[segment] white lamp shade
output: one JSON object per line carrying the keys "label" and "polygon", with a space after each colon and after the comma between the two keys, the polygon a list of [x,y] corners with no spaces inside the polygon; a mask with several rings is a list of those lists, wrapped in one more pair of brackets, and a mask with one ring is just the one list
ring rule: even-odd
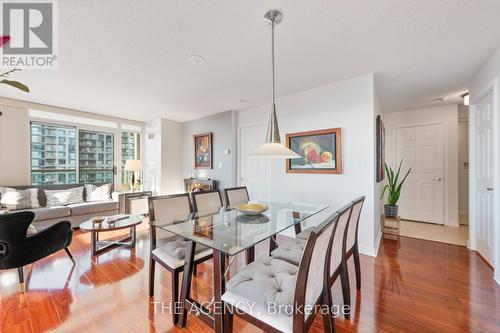
{"label": "white lamp shade", "polygon": [[249,154],[248,157],[257,157],[274,158],[289,159],[300,158],[301,156],[297,154],[282,144],[280,143],[265,143],[265,144],[256,149],[253,153]]}
{"label": "white lamp shade", "polygon": [[143,169],[142,162],[141,160],[126,160],[124,170],[127,171],[140,171]]}

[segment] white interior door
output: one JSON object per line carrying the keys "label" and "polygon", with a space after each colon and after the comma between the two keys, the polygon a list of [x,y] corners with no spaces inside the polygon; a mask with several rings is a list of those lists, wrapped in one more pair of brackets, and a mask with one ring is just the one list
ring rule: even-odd
{"label": "white interior door", "polygon": [[402,190],[399,205],[399,213],[402,219],[406,219],[440,224],[444,224],[444,137],[442,124],[429,125],[406,127],[396,129],[396,164],[403,160],[403,170],[407,170],[411,167],[411,172]]}
{"label": "white interior door", "polygon": [[494,187],[493,189],[495,171],[494,150],[495,145],[494,138],[494,123],[493,100],[493,93],[490,93],[475,105],[475,119],[475,165],[473,178],[475,178],[475,206],[476,246],[479,253],[488,261],[493,264],[494,234]]}
{"label": "white interior door", "polygon": [[270,160],[259,158],[248,158],[247,156],[254,151],[265,142],[266,125],[262,124],[240,128],[239,153],[240,176],[239,181],[240,186],[246,186],[249,193],[250,200],[270,200]]}

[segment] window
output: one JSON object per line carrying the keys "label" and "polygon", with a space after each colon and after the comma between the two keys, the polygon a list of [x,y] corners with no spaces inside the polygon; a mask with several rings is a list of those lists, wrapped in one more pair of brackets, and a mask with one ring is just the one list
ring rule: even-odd
{"label": "window", "polygon": [[[32,185],[55,184],[96,183],[113,183],[116,170],[114,163],[114,146],[115,138],[113,133],[85,130],[76,127],[31,121],[31,181]],[[131,173],[122,171],[126,160],[134,159],[140,159],[140,129],[126,127],[121,133],[120,141],[121,147],[120,152],[121,156],[122,184],[128,184],[131,180]]]}
{"label": "window", "polygon": [[114,145],[113,134],[108,133],[80,130],[79,133],[79,183],[94,183],[113,182],[114,168],[114,155],[113,157]]}
{"label": "window", "polygon": [[33,122],[31,124],[31,182],[34,185],[51,184],[67,184],[76,183],[76,128]]}
{"label": "window", "polygon": [[126,131],[122,131],[121,136],[121,167],[122,175],[121,177],[122,185],[126,185],[130,184],[131,180],[131,172],[125,172],[124,168],[126,160],[135,160],[140,159],[140,134],[135,132]]}

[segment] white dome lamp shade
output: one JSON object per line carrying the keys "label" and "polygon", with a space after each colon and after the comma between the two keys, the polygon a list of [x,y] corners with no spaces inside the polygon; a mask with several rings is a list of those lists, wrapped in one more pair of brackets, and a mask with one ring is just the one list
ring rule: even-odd
{"label": "white dome lamp shade", "polygon": [[275,158],[284,159],[300,158],[301,156],[291,150],[281,143],[281,141],[276,113],[275,98],[275,85],[274,36],[274,27],[281,22],[283,16],[281,12],[277,10],[270,10],[265,15],[263,19],[271,25],[272,36],[271,40],[272,62],[272,107],[267,130],[265,143],[248,156],[249,157]]}

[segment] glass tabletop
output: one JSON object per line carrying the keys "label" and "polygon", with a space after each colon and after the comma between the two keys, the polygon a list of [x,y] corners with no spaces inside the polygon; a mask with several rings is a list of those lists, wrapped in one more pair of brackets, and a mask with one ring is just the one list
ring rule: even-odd
{"label": "glass tabletop", "polygon": [[329,206],[289,202],[284,203],[276,202],[256,201],[270,206],[268,210],[259,215],[253,216],[244,215],[235,210],[217,212],[210,214],[199,213],[186,219],[168,220],[159,220],[151,222],[152,226],[175,234],[184,238],[209,247],[231,256],[237,254],[278,233],[283,231],[308,218],[326,209]]}

